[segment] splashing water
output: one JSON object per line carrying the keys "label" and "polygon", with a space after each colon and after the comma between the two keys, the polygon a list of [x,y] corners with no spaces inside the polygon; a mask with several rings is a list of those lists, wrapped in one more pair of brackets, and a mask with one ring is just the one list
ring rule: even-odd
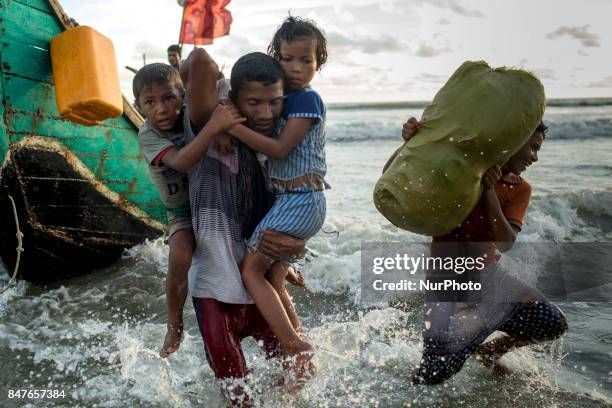
{"label": "splashing water", "polygon": [[[250,389],[256,407],[321,407],[456,406],[493,407],[570,406],[593,407],[611,404],[609,351],[612,338],[609,327],[612,306],[600,303],[560,303],[571,329],[564,340],[511,352],[502,359],[516,374],[499,381],[477,361],[469,358],[462,371],[444,385],[434,386],[411,386],[412,375],[421,357],[423,312],[419,299],[405,306],[373,305],[361,303],[360,282],[361,241],[427,242],[427,238],[399,230],[388,223],[374,208],[370,194],[386,159],[402,142],[399,130],[406,112],[384,113],[381,120],[398,124],[392,141],[331,142],[328,147],[329,175],[327,230],[340,230],[340,237],[319,234],[308,243],[312,252],[302,268],[309,289],[290,288],[307,333],[317,348],[318,374],[294,397],[277,385],[282,373],[278,360],[266,360],[254,339],[245,339],[242,345],[251,374],[243,385]],[[68,396],[63,400],[45,401],[43,406],[158,407],[217,407],[226,404],[219,384],[206,361],[203,345],[190,302],[185,305],[185,334],[179,351],[165,360],[157,357],[165,332],[164,280],[166,275],[168,247],[160,238],[127,250],[123,258],[112,267],[46,286],[19,282],[0,297],[0,354],[2,358],[1,381],[6,388],[63,389]],[[612,239],[612,169],[608,164],[612,147],[609,139],[593,139],[587,147],[579,140],[550,137],[542,147],[539,162],[524,175],[533,185],[533,197],[519,241],[592,241]],[[361,111],[357,114],[346,112],[339,119],[356,132],[362,131],[356,122],[373,117],[374,113]],[[523,279],[537,279],[538,270],[524,270]],[[549,110],[553,120],[562,120]]]}

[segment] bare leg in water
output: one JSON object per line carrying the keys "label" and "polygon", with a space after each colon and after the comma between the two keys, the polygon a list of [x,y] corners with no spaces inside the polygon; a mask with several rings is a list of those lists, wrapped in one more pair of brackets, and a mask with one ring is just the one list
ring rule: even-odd
{"label": "bare leg in water", "polygon": [[160,356],[164,358],[179,349],[183,331],[183,319],[182,321],[183,307],[187,293],[187,276],[191,263],[192,256],[195,244],[192,229],[182,229],[173,234],[170,239],[169,248],[170,246],[168,272],[165,284],[167,312],[167,331],[162,349],[160,351]]}
{"label": "bare leg in water", "polygon": [[499,375],[510,374],[511,370],[500,362],[500,358],[509,351],[516,348],[547,341],[552,341],[562,336],[568,329],[566,320],[562,312],[556,306],[540,301],[533,301],[537,298],[535,294],[529,294],[523,303],[524,307],[511,321],[503,325],[499,330],[507,332],[507,334],[480,345],[475,351],[476,356],[484,365],[493,369],[494,374]]}
{"label": "bare leg in water", "polygon": [[515,337],[507,335],[503,335],[488,342],[481,344],[475,351],[476,358],[485,366],[492,369],[494,374],[500,376],[508,375],[512,372],[509,368],[499,361],[503,355],[515,348],[522,347],[535,343],[537,343],[525,337]]}
{"label": "bare leg in water", "polygon": [[302,339],[295,329],[276,290],[266,278],[266,273],[270,266],[271,262],[266,256],[259,252],[252,253],[248,252],[244,257],[241,267],[241,271],[244,284],[258,308],[277,338],[282,348],[285,357],[289,357],[292,361],[288,362],[286,366],[295,380],[295,390],[299,387],[301,383],[311,377],[314,373],[315,368],[311,361],[314,355],[314,349],[313,345]]}
{"label": "bare leg in water", "polygon": [[[286,280],[293,284],[300,283],[300,281],[295,279],[300,279],[303,287],[303,277],[295,271],[293,267],[286,265],[281,262],[275,262],[271,267],[266,276],[276,291],[281,301],[294,329],[298,334],[302,334],[303,332],[299,318],[293,302],[285,285],[285,280]],[[291,279],[288,275],[292,275]]]}

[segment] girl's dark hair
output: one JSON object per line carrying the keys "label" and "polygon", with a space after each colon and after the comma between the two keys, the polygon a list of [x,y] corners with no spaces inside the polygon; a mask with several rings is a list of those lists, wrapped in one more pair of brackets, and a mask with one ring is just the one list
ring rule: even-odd
{"label": "girl's dark hair", "polygon": [[316,24],[313,20],[296,17],[289,15],[284,21],[274,35],[268,47],[268,54],[280,61],[281,56],[281,43],[283,40],[289,43],[301,37],[306,37],[317,41],[316,50],[317,70],[320,70],[322,66],[326,63],[328,55],[327,50],[327,41],[322,30],[318,28]]}
{"label": "girl's dark hair", "polygon": [[133,79],[133,94],[137,104],[141,92],[145,87],[149,87],[155,84],[165,84],[167,83],[175,87],[181,96],[184,96],[185,91],[178,70],[168,64],[160,63],[153,63],[144,66],[138,71]]}

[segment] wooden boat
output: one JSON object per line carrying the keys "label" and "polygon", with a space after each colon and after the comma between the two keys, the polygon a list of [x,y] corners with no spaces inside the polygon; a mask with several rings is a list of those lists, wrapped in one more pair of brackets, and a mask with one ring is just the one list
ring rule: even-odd
{"label": "wooden boat", "polygon": [[[49,39],[74,25],[55,0],[0,0],[0,118],[0,254],[9,271],[13,270],[17,253],[16,222],[24,235],[19,272],[22,278],[33,281],[46,281],[90,271],[115,261],[125,249],[162,233],[165,213],[149,175],[147,165],[140,152],[136,134],[143,120],[124,97],[124,116],[104,121],[100,126],[86,127],[72,123],[59,116],[56,105],[49,53]],[[9,196],[14,198],[18,217],[13,216],[13,209]]]}

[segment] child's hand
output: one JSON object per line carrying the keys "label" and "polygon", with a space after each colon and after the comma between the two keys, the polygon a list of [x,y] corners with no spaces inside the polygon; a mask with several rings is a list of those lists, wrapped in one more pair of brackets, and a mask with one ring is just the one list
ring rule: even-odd
{"label": "child's hand", "polygon": [[224,132],[217,135],[214,140],[217,146],[218,151],[223,155],[230,154],[234,152],[233,143],[233,137]]}
{"label": "child's hand", "polygon": [[233,103],[229,97],[227,98],[220,99],[219,103],[225,106],[227,106],[234,109],[237,109],[235,105]]}
{"label": "child's hand", "polygon": [[485,190],[490,190],[494,189],[495,184],[501,179],[502,174],[500,166],[496,165],[488,169],[483,176],[482,181],[483,186]]}
{"label": "child's hand", "polygon": [[229,129],[235,125],[242,123],[247,119],[243,118],[235,107],[229,105],[225,105],[219,104],[215,109],[211,115],[210,122],[213,127],[214,125],[215,133],[220,133]]}
{"label": "child's hand", "polygon": [[411,118],[407,120],[407,122],[403,124],[402,132],[402,136],[405,142],[408,142],[418,131],[421,125],[421,122],[416,119],[417,118],[412,117]]}

